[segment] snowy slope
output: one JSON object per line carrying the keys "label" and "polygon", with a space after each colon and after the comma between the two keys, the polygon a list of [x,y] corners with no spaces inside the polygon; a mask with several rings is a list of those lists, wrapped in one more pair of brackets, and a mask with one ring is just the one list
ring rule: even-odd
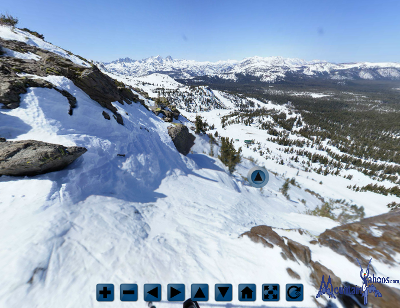
{"label": "snowy slope", "polygon": [[[213,303],[213,283],[231,282],[237,295],[237,285],[246,281],[259,284],[272,281],[282,285],[292,281],[285,269],[290,267],[300,274],[306,287],[305,300],[296,307],[313,307],[312,297],[317,293],[309,280],[309,269],[292,261],[283,261],[278,248],[269,249],[238,236],[253,226],[264,224],[280,228],[302,228],[315,235],[338,224],[328,219],[301,214],[306,208],[300,203],[287,201],[278,191],[284,179],[271,175],[270,182],[263,191],[248,186],[237,177],[230,176],[220,161],[198,152],[208,149],[200,136],[195,147],[196,152],[185,157],[176,151],[166,132],[167,124],[147,111],[140,104],[116,105],[124,116],[125,127],[101,118],[103,109],[65,78],[56,76],[46,78],[60,88],[68,90],[77,97],[78,105],[71,118],[67,113],[68,101],[55,90],[32,88],[23,96],[20,109],[1,111],[1,118],[12,118],[21,130],[10,133],[14,140],[33,139],[88,147],[88,152],[64,171],[28,178],[0,177],[1,206],[0,241],[1,276],[0,307],[98,307],[94,292],[96,283],[114,283],[117,289],[120,283],[138,283],[140,292],[144,283],[162,283],[164,300],[167,283],[185,282],[187,295],[191,283],[202,282],[210,284],[210,302],[201,306],[208,307]],[[339,256],[342,266],[341,271],[347,271],[349,282],[358,283],[358,268]],[[318,203],[318,199],[294,187],[292,194],[305,199],[311,208]],[[238,169],[243,174],[254,165],[245,159]],[[114,303],[101,303],[106,307],[126,307],[118,299],[118,290]],[[328,248],[318,248],[318,258],[325,260],[329,253]],[[156,307],[178,306],[164,301]],[[137,307],[145,307],[141,294]],[[279,301],[276,306],[286,306],[286,301]],[[117,152],[126,154],[125,158],[116,157]],[[258,298],[255,305],[262,305],[262,300]],[[239,304],[235,296],[232,304]]]}
{"label": "snowy slope", "polygon": [[[43,77],[59,88],[67,90],[78,99],[72,116],[68,115],[69,104],[66,98],[53,89],[29,88],[27,93],[22,95],[20,107],[12,110],[0,109],[0,135],[10,140],[32,139],[86,147],[89,151],[63,171],[28,178],[1,176],[0,184],[0,307],[127,307],[119,298],[119,284],[124,283],[139,283],[139,300],[131,307],[144,307],[143,294],[143,283],[161,283],[163,300],[157,307],[181,307],[177,304],[166,302],[167,283],[186,283],[186,298],[190,296],[190,283],[210,283],[210,300],[200,307],[245,307],[237,299],[237,284],[246,282],[257,283],[257,293],[263,283],[280,283],[282,288],[293,280],[286,271],[287,266],[299,273],[302,279],[294,281],[305,285],[304,301],[290,306],[303,307],[316,307],[313,299],[318,291],[309,282],[310,269],[296,262],[282,260],[279,247],[267,248],[239,235],[255,226],[263,224],[282,229],[301,228],[308,231],[301,238],[297,233],[274,229],[304,244],[325,230],[339,224],[328,218],[306,215],[304,211],[314,209],[321,202],[303,189],[309,188],[326,197],[343,198],[365,204],[367,216],[386,212],[384,205],[395,198],[368,193],[357,193],[344,189],[346,180],[339,177],[324,177],[301,172],[296,176],[297,169],[271,160],[259,162],[278,175],[271,174],[269,184],[261,190],[249,186],[242,178],[255,165],[246,158],[231,176],[218,159],[208,156],[210,148],[207,136],[198,136],[192,153],[185,157],[178,153],[167,132],[169,125],[139,104],[114,104],[124,119],[124,126],[104,119],[101,114],[105,110],[67,79],[59,76]],[[214,123],[221,135],[235,138],[265,140],[266,134],[253,126],[233,125],[223,130],[219,118],[237,105],[223,92],[203,89],[221,101],[225,108],[202,113],[210,124]],[[311,246],[313,256],[350,282],[359,284],[359,268],[326,247]],[[99,283],[114,283],[116,290],[116,300],[111,303],[98,303],[95,298],[95,286]],[[214,283],[233,283],[234,300],[227,304],[214,303]],[[290,186],[290,201],[279,192],[286,178],[294,175],[303,188]],[[377,262],[373,264],[379,274],[400,277],[400,271]],[[152,83],[165,82],[172,88],[180,85],[162,76],[153,76]],[[250,148],[243,148],[244,156],[258,158],[257,154]],[[289,113],[286,107],[269,103],[264,105]],[[256,302],[249,307],[265,306],[258,293]],[[2,30],[1,36],[12,39],[15,33]],[[287,302],[282,300],[273,305],[277,307],[288,307]],[[196,113],[183,112],[191,120]],[[363,181],[362,174],[357,174],[359,182]],[[325,185],[318,185],[321,177]],[[278,155],[271,143],[270,148]]]}
{"label": "snowy slope", "polygon": [[[154,73],[154,74],[143,76],[142,77],[130,78],[128,79],[133,86],[139,86],[144,87],[151,92],[154,92],[155,89],[162,87],[166,89],[173,90],[184,87],[184,85],[180,83],[179,83],[169,76],[164,74],[162,74]],[[145,86],[153,86],[152,88]],[[113,76],[117,78],[119,77],[117,76]]]}
{"label": "snowy slope", "polygon": [[[262,283],[266,277],[273,275],[283,282],[290,279],[278,265],[271,271],[258,256],[267,253],[263,248],[247,239],[237,239],[239,235],[255,225],[266,224],[284,228],[295,227],[306,227],[305,219],[299,224],[291,213],[297,213],[298,209],[278,196],[249,187],[231,177],[219,161],[202,154],[180,155],[167,135],[166,124],[139,105],[116,105],[124,116],[125,127],[101,117],[102,108],[64,77],[53,76],[45,79],[77,96],[78,105],[71,118],[67,113],[68,101],[55,90],[32,88],[23,96],[20,108],[1,112],[1,118],[12,118],[20,127],[19,133],[13,132],[12,140],[33,139],[88,147],[88,152],[64,171],[29,178],[0,177],[1,208],[0,241],[1,276],[0,307],[96,307],[94,288],[97,283],[108,282],[118,285],[125,282],[161,282],[165,295],[167,282],[179,281],[188,284],[197,281],[212,283],[227,281],[236,284],[244,280]],[[322,219],[324,227],[310,230],[316,233],[336,224]],[[276,248],[268,257],[279,260],[279,252]],[[279,187],[281,180],[271,178],[271,187]],[[123,307],[118,300],[106,307]],[[126,154],[125,158],[116,157],[117,152]]]}

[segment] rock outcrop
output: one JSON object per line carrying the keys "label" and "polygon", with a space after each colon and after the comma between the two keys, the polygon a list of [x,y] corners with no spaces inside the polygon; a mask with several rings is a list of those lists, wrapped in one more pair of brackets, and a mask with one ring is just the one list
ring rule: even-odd
{"label": "rock outcrop", "polygon": [[[355,259],[358,258],[363,264],[367,264],[369,260],[362,256],[367,256],[392,266],[397,264],[392,256],[400,253],[400,210],[395,210],[384,214],[364,219],[360,221],[336,227],[325,231],[319,236],[318,241],[321,245],[328,246],[337,253],[343,255],[351,262],[358,266]],[[373,273],[373,263],[370,267]]]}
{"label": "rock outcrop", "polygon": [[158,116],[161,114],[164,116],[163,118],[165,122],[171,122],[174,120],[172,119],[178,120],[180,113],[180,112],[176,107],[175,105],[169,104],[168,100],[164,97],[160,97],[155,100],[155,105],[149,108],[152,112]]}
{"label": "rock outcrop", "polygon": [[32,140],[25,140],[23,141],[6,141],[0,142],[0,175],[21,176],[31,176],[56,171],[63,169],[87,151],[85,147],[65,147],[61,145]]}
{"label": "rock outcrop", "polygon": [[177,124],[168,127],[168,132],[178,152],[184,155],[187,155],[194,144],[195,137],[190,133],[187,127],[181,124]]}
{"label": "rock outcrop", "polygon": [[[317,244],[328,247],[337,253],[344,256],[358,267],[357,258],[366,266],[371,257],[375,260],[385,263],[391,266],[399,266],[398,261],[394,260],[393,256],[400,253],[400,210],[395,210],[388,213],[364,219],[358,222],[347,224],[330,229],[320,234],[317,241],[313,240],[310,244]],[[247,236],[253,241],[257,243],[262,243],[264,247],[271,248],[275,245],[279,246],[282,250],[281,255],[284,260],[288,259],[297,260],[309,267],[311,271],[310,279],[315,288],[319,289],[323,275],[325,278],[325,282],[330,275],[333,286],[349,285],[349,282],[344,282],[329,269],[318,261],[313,261],[311,251],[309,247],[287,238],[281,236],[268,226],[258,226],[253,228],[249,231],[244,233],[239,237]],[[382,295],[382,297],[369,296],[368,300],[370,305],[374,307],[387,308],[396,307],[400,301],[400,291],[386,284],[380,283],[375,283]],[[338,295],[338,298],[344,307],[356,307],[354,302],[360,299],[352,295]],[[286,270],[290,276],[294,278],[298,278],[293,270],[290,268]],[[372,262],[370,266],[370,271],[371,275],[375,273]],[[303,234],[303,230],[297,229],[292,231]],[[322,307],[318,302],[315,302],[317,306]]]}
{"label": "rock outcrop", "polygon": [[244,236],[248,236],[249,238],[255,242],[260,242],[264,244],[264,246],[272,248],[274,244],[282,249],[283,258],[288,258],[293,261],[297,261],[290,249],[285,243],[282,237],[280,236],[268,226],[262,225],[263,226],[258,226],[251,228],[251,230],[241,235],[240,237]]}
{"label": "rock outcrop", "polygon": [[[104,74],[95,66],[87,67],[76,64],[70,60],[57,55],[53,53],[22,42],[10,40],[5,40],[0,38],[0,45],[12,50],[25,53],[30,52],[40,56],[39,60],[23,59],[4,56],[0,57],[0,101],[3,105],[2,108],[13,109],[19,107],[20,99],[20,94],[26,93],[28,87],[39,87],[54,88],[51,84],[42,80],[19,76],[18,73],[25,73],[40,76],[57,75],[66,77],[102,106],[112,111],[119,124],[123,124],[122,117],[118,115],[117,108],[111,104],[117,101],[122,104],[135,102],[139,101],[139,97],[122,83],[115,80]],[[76,98],[66,91],[58,91],[66,97],[70,103],[70,108],[68,112],[72,116],[72,110],[76,105]]]}
{"label": "rock outcrop", "polygon": [[111,120],[111,118],[109,114],[107,112],[103,111],[102,114],[105,119],[110,120]]}

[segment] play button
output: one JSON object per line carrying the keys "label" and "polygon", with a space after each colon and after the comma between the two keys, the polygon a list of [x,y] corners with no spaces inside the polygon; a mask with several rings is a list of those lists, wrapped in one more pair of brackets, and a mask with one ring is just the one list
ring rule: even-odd
{"label": "play button", "polygon": [[178,290],[172,287],[171,288],[171,298],[175,297],[177,295],[182,293]]}
{"label": "play button", "polygon": [[168,296],[168,301],[184,301],[185,299],[185,285],[183,284],[168,284],[167,290]]}

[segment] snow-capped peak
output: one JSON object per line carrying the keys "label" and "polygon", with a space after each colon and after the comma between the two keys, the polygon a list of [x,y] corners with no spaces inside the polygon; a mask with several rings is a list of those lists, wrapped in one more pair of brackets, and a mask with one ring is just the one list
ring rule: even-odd
{"label": "snow-capped peak", "polygon": [[[127,57],[124,58],[120,58],[111,62],[110,63],[131,63],[137,61]],[[109,63],[105,63],[108,64],[109,64]]]}
{"label": "snow-capped peak", "polygon": [[274,82],[278,80],[284,80],[288,73],[293,74],[301,78],[307,77],[312,78],[345,79],[380,79],[384,78],[389,79],[400,79],[400,63],[372,63],[368,62],[339,64],[332,63],[322,60],[313,60],[309,61],[297,58],[286,58],[279,56],[273,56],[265,57],[255,56],[246,58],[240,61],[234,60],[229,60],[213,62],[206,61],[202,62],[192,60],[174,59],[170,56],[163,58],[159,55],[140,60],[134,61],[129,58],[125,61],[118,60],[104,65],[108,71],[120,75],[125,75],[133,77],[144,76],[153,73],[162,73],[167,74],[174,78],[184,79],[202,76],[211,76],[226,79],[237,80],[237,75],[242,75],[253,76],[264,82]]}

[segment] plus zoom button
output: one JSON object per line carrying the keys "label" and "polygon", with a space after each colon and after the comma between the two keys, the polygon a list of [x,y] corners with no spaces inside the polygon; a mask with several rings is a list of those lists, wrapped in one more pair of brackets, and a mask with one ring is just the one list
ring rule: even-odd
{"label": "plus zoom button", "polygon": [[97,301],[114,301],[114,285],[112,284],[97,284],[96,289],[96,297]]}

